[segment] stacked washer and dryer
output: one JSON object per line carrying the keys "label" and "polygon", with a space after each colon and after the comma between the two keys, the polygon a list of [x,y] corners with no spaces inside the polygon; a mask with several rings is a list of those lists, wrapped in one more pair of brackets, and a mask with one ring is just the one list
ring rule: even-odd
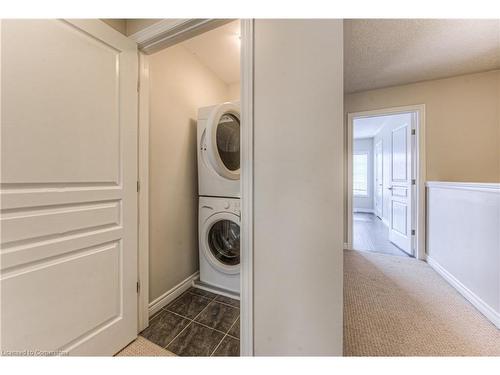
{"label": "stacked washer and dryer", "polygon": [[233,294],[239,294],[240,290],[240,139],[240,112],[239,103],[233,102],[227,102],[215,106],[200,108],[198,112],[197,132],[198,150],[199,217],[199,242],[200,286],[229,292]]}

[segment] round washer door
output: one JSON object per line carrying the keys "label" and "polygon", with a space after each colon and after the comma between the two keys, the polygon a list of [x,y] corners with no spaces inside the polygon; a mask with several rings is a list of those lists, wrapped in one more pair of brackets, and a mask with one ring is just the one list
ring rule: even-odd
{"label": "round washer door", "polygon": [[216,213],[208,218],[204,226],[205,241],[204,254],[208,261],[217,269],[225,273],[235,274],[239,272],[240,258],[240,221],[239,216],[229,213]]}
{"label": "round washer door", "polygon": [[222,177],[233,180],[238,180],[240,177],[240,112],[238,106],[231,103],[224,103],[215,107],[208,119],[206,129],[208,158],[215,171]]}

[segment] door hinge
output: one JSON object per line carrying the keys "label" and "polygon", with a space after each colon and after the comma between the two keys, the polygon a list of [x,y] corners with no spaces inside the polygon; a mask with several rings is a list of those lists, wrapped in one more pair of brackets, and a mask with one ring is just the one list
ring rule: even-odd
{"label": "door hinge", "polygon": [[416,135],[416,130],[415,129],[411,129],[411,135]]}
{"label": "door hinge", "polygon": [[140,281],[137,281],[136,286],[137,294],[141,293],[140,292]]}
{"label": "door hinge", "polygon": [[139,94],[140,90],[140,80],[137,80],[137,91]]}
{"label": "door hinge", "polygon": [[140,190],[140,182],[138,179],[137,184],[137,192],[141,191]]}
{"label": "door hinge", "polygon": [[412,179],[411,183],[412,185],[416,185],[416,180],[414,179]]}
{"label": "door hinge", "polygon": [[415,235],[415,231],[413,228],[411,231],[411,235],[414,236]]}

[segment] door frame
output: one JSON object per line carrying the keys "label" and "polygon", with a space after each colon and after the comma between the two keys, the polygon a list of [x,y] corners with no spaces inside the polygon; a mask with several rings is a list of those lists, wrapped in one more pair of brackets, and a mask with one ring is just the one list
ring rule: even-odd
{"label": "door frame", "polygon": [[425,192],[426,170],[425,143],[425,104],[413,105],[385,108],[347,113],[346,131],[347,141],[347,154],[345,159],[347,175],[346,194],[347,200],[346,209],[347,228],[346,249],[352,250],[353,238],[353,203],[352,180],[353,130],[353,123],[354,119],[406,113],[415,113],[416,117],[415,130],[416,130],[415,139],[416,144],[413,147],[412,173],[415,177],[416,181],[412,196],[412,215],[416,233],[415,238],[415,259],[426,260],[425,207]]}
{"label": "door frame", "polygon": [[374,143],[373,147],[373,151],[374,173],[374,182],[373,186],[374,192],[373,196],[374,202],[374,214],[382,218],[384,213],[383,210],[383,188],[382,191],[382,197],[381,195],[382,205],[380,210],[380,214],[379,216],[375,206],[375,202],[377,198],[377,190],[378,188],[376,183],[377,181],[378,165],[377,167],[378,159],[376,156],[376,149],[379,144],[381,145],[381,153],[380,158],[382,159],[381,168],[381,173],[383,178],[383,170],[384,172],[383,163],[383,145],[384,147],[383,139],[381,139],[376,143]]}
{"label": "door frame", "polygon": [[[254,63],[254,19],[240,19],[241,37],[241,57],[240,61],[241,95],[240,101],[241,109],[241,199],[241,261],[240,274],[241,280],[240,297],[241,301],[240,316],[241,327],[240,356],[252,356],[254,352],[253,327],[253,147],[253,107]],[[182,30],[177,23],[172,26],[175,30],[175,35],[153,25],[148,28],[148,40],[152,40],[151,45],[146,43],[140,43],[139,70],[140,83],[138,87],[139,95],[139,139],[138,143],[139,157],[138,161],[139,213],[138,231],[139,235],[138,246],[139,268],[139,312],[138,333],[149,325],[150,304],[149,299],[149,194],[149,129],[150,125],[149,112],[149,64],[147,55],[180,42],[188,38],[209,31],[205,26],[209,25],[213,28],[221,25],[221,20],[201,20],[202,27],[195,29],[191,26],[200,20],[191,20],[193,22],[183,22],[186,27]],[[136,33],[130,37],[135,40]],[[157,48],[160,43],[162,48]],[[232,20],[224,20],[225,23]]]}

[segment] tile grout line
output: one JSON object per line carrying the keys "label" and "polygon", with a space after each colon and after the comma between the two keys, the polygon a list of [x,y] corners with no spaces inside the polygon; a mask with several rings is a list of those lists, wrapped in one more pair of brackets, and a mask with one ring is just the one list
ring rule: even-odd
{"label": "tile grout line", "polygon": [[215,348],[211,354],[210,357],[214,356],[213,355],[219,347],[224,339],[225,339],[227,335],[228,337],[228,333],[232,328],[238,320],[240,317],[239,315],[231,325],[228,330],[222,338],[218,345]]}
{"label": "tile grout line", "polygon": [[[164,348],[165,349],[183,332],[192,324],[194,323],[194,320],[195,319],[206,309],[215,298],[215,296],[194,318],[193,320],[187,319],[190,320],[190,323],[179,332]],[[182,317],[182,315],[178,314],[176,315],[178,315]],[[167,311],[169,310],[164,309]],[[207,297],[206,299],[208,299]]]}
{"label": "tile grout line", "polygon": [[[184,293],[182,294],[167,305],[162,307],[151,317],[150,316],[149,323],[150,323],[154,320],[160,316],[162,311],[167,311],[175,314],[186,319],[191,320],[191,319],[180,314],[178,314],[174,312],[167,309],[167,307],[176,301],[183,295],[186,293]],[[199,296],[210,300],[210,302],[214,300],[215,300],[216,296],[212,299],[210,299],[207,297],[192,293],[188,291],[185,291],[193,295]]]}
{"label": "tile grout line", "polygon": [[[209,326],[200,322],[196,321],[195,320],[182,315],[170,310],[165,310],[165,311],[176,315],[191,322],[198,324],[205,327],[218,332],[222,334],[225,334],[225,332]],[[197,317],[196,315],[195,319]]]}

